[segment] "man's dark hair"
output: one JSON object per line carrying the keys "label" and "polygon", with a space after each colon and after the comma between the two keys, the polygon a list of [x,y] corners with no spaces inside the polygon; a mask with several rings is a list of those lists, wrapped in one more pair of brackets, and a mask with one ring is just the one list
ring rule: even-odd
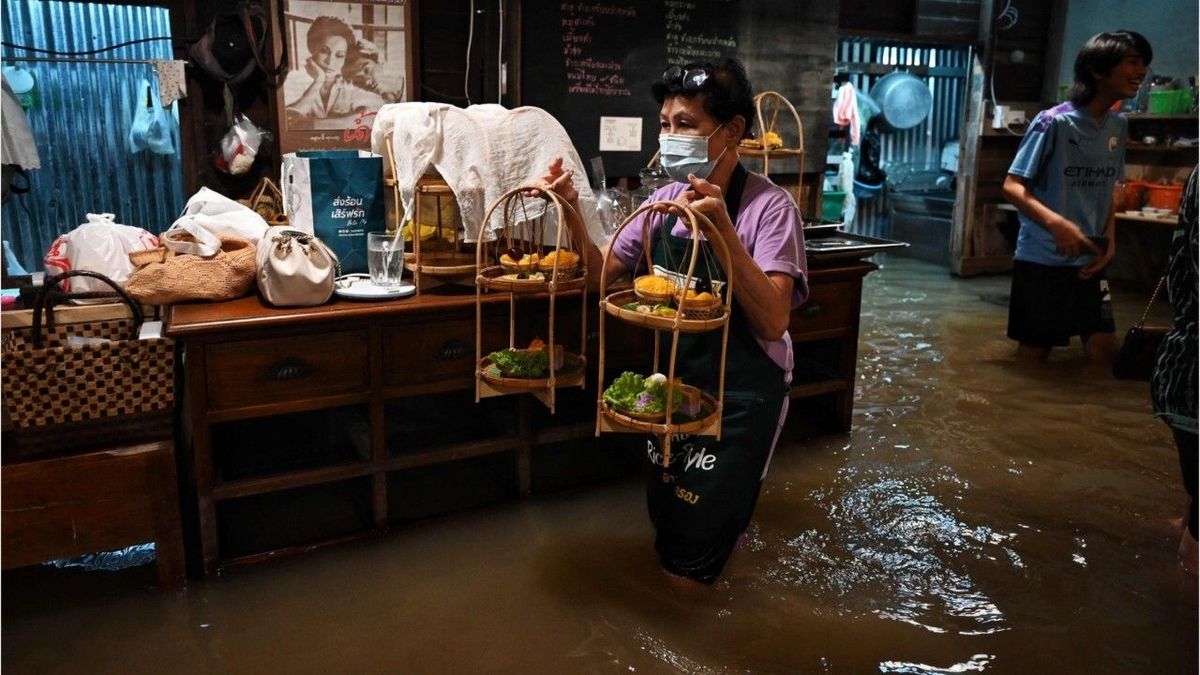
{"label": "man's dark hair", "polygon": [[652,86],[652,94],[660,106],[666,99],[677,97],[691,98],[701,95],[701,104],[705,112],[722,124],[731,121],[736,116],[741,115],[747,121],[743,137],[750,137],[756,114],[752,87],[744,68],[739,62],[733,59],[726,59],[717,64],[706,62],[693,63],[682,67],[682,73],[702,69],[709,77],[697,88],[687,87],[682,77],[666,78],[661,76]]}
{"label": "man's dark hair", "polygon": [[1101,33],[1088,40],[1077,54],[1074,64],[1074,82],[1068,93],[1068,99],[1078,107],[1089,104],[1097,93],[1096,84],[1098,76],[1107,76],[1131,51],[1141,57],[1147,66],[1151,63],[1153,56],[1152,47],[1145,37],[1136,32],[1127,30]]}

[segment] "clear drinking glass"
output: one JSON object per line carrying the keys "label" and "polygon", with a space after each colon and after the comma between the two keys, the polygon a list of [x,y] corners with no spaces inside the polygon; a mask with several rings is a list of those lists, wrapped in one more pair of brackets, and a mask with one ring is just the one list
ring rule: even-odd
{"label": "clear drinking glass", "polygon": [[395,287],[400,284],[403,268],[404,253],[403,248],[404,240],[393,235],[385,233],[368,233],[368,264],[370,279],[375,285],[385,287]]}

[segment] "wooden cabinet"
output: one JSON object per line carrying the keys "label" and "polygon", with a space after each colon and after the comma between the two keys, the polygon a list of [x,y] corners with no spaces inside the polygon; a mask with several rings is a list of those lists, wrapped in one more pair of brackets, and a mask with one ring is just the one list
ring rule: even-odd
{"label": "wooden cabinet", "polygon": [[[844,433],[851,430],[860,315],[862,279],[878,267],[872,263],[858,261],[846,265],[809,268],[810,293],[806,303],[793,312],[789,327],[789,333],[793,342],[794,362],[791,395],[793,399],[812,398],[801,407],[814,409],[818,421],[827,429]],[[794,405],[789,417],[800,413]]]}
{"label": "wooden cabinet", "polygon": [[[588,316],[588,391],[575,391],[555,415],[547,415],[531,397],[499,397],[473,402],[475,295],[430,293],[398,301],[371,303],[337,302],[314,308],[281,309],[266,307],[255,296],[225,303],[178,305],[171,309],[168,331],[183,349],[184,504],[198,541],[198,557],[204,573],[387,529],[393,503],[407,496],[394,494],[395,472],[465,459],[512,453],[512,478],[518,495],[529,492],[531,451],[539,445],[594,436],[597,317]],[[797,376],[792,397],[816,396],[829,413],[822,418],[835,430],[850,430],[861,280],[875,265],[857,262],[839,267],[810,270],[811,300],[794,315],[790,332],[796,344]],[[650,332],[614,321],[607,358],[615,368],[642,363],[654,344]],[[508,296],[484,296],[484,352],[507,345],[510,330]],[[536,297],[517,303],[516,341],[546,336],[545,301]],[[564,303],[555,331],[564,344],[578,344],[578,303]],[[267,525],[270,510],[284,516],[288,529]]]}

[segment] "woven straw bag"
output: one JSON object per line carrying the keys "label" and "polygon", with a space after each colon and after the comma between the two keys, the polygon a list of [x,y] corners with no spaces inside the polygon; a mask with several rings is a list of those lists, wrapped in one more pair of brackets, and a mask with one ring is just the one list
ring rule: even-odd
{"label": "woven straw bag", "polygon": [[[175,370],[174,341],[168,338],[137,339],[143,320],[142,308],[112,280],[97,273],[79,270],[49,277],[35,299],[32,327],[5,331],[2,344],[4,366],[2,372],[4,402],[11,427],[5,431],[4,458],[25,458],[172,438]],[[133,318],[56,325],[53,316],[53,303],[83,295],[88,298],[114,297],[129,307]],[[88,276],[108,284],[117,295],[96,292],[63,293],[57,285],[66,278]],[[76,347],[69,338],[82,338]]]}
{"label": "woven straw bag", "polygon": [[255,245],[247,240],[220,235],[220,248],[215,255],[208,257],[186,253],[177,253],[169,247],[190,243],[192,236],[183,232],[163,236],[164,247],[130,253],[130,260],[139,267],[126,283],[125,290],[136,300],[146,304],[159,305],[192,300],[222,301],[239,298],[247,294],[254,284],[256,259]]}

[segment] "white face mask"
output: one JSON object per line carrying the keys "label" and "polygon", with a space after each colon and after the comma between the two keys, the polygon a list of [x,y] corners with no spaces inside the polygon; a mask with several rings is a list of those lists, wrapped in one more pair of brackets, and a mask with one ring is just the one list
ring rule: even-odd
{"label": "white face mask", "polygon": [[660,151],[660,164],[670,178],[677,182],[687,182],[689,173],[703,179],[707,179],[717,163],[728,149],[728,145],[715,159],[708,160],[708,141],[724,126],[723,124],[707,136],[664,133],[659,136]]}

